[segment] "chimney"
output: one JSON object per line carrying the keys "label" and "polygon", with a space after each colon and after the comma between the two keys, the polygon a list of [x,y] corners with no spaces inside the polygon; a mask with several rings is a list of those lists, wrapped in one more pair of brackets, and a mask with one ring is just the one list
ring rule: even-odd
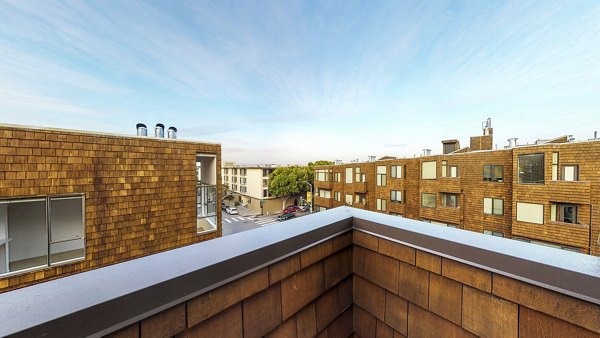
{"label": "chimney", "polygon": [[172,126],[168,128],[168,130],[167,134],[169,139],[177,139],[177,129],[174,127]]}
{"label": "chimney", "polygon": [[482,122],[483,131],[483,135],[485,136],[494,134],[493,133],[493,129],[491,126],[491,118],[487,118],[487,120]]}
{"label": "chimney", "polygon": [[147,129],[146,125],[142,123],[138,123],[136,126],[137,132],[137,136],[147,136]]}
{"label": "chimney", "polygon": [[158,138],[164,138],[164,125],[160,123],[157,123],[155,127],[155,137]]}
{"label": "chimney", "polygon": [[518,138],[509,138],[508,141],[509,143],[508,148],[515,148],[517,146],[517,142]]}
{"label": "chimney", "polygon": [[423,156],[427,156],[431,155],[431,149],[423,149]]}

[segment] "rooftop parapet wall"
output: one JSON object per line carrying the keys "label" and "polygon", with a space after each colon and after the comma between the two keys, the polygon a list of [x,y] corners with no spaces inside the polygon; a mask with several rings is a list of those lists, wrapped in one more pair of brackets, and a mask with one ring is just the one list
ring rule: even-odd
{"label": "rooftop parapet wall", "polygon": [[497,336],[524,337],[560,334],[564,336],[593,337],[600,335],[600,264],[597,258],[483,235],[455,230],[347,207],[343,207],[278,224],[185,247],[22,289],[0,295],[0,322],[9,324],[0,326],[0,335],[31,336],[42,334],[49,336],[100,336],[105,335],[143,337],[168,336],[214,336],[218,333],[230,336],[283,336],[348,335],[374,336],[376,332],[414,336]]}

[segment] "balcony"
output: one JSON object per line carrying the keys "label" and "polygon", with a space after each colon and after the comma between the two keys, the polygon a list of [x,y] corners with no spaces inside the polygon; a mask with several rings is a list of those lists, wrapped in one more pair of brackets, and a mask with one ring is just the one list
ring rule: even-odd
{"label": "balcony", "polygon": [[587,181],[547,181],[545,185],[552,201],[567,203],[582,204],[591,204],[591,182]]}
{"label": "balcony", "polygon": [[271,334],[275,336],[296,336],[300,331],[309,336],[375,336],[376,332],[410,337],[485,336],[538,337],[562,334],[573,337],[594,336],[600,334],[600,274],[598,258],[420,222],[346,207],[341,207],[282,223],[200,243],[0,294],[0,336],[30,337],[35,336],[55,337],[104,336],[251,337]]}
{"label": "balcony", "polygon": [[445,223],[460,224],[462,212],[461,207],[453,208],[439,205],[435,208],[429,208],[421,207],[419,211],[420,218],[422,218],[440,221]]}
{"label": "balcony", "polygon": [[405,204],[403,203],[393,201],[389,203],[389,212],[399,214],[404,214],[405,212]]}
{"label": "balcony", "polygon": [[441,178],[443,177],[439,177],[435,180],[420,180],[421,188],[424,191],[440,191],[451,193],[461,193],[461,177],[455,177],[451,178],[447,177]]}
{"label": "balcony", "polygon": [[314,182],[315,186],[315,189],[322,189],[331,190],[333,187],[333,182],[331,181],[319,181],[315,180]]}
{"label": "balcony", "polygon": [[331,198],[326,198],[318,196],[315,196],[314,198],[314,202],[316,206],[320,206],[330,209],[333,207],[333,199]]}
{"label": "balcony", "polygon": [[368,189],[367,188],[367,182],[354,182],[350,184],[345,185],[347,186],[349,192],[350,191],[356,193],[366,193]]}

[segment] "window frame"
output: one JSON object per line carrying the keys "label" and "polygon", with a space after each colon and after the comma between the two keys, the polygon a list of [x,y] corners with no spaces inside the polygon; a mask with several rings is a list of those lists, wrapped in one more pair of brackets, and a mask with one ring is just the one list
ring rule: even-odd
{"label": "window frame", "polygon": [[[390,202],[395,203],[402,203],[403,199],[403,192],[399,190],[390,190]],[[399,198],[397,197],[400,196]]]}
{"label": "window frame", "polygon": [[[579,181],[579,165],[567,164],[565,165],[561,165],[560,168],[560,177],[562,181],[572,182]],[[567,180],[565,175],[566,173],[566,167],[573,168],[573,177],[572,181],[571,179]]]}
{"label": "window frame", "polygon": [[376,176],[377,174],[376,185],[379,186],[386,186],[387,184],[387,166],[377,166],[376,169]]}
{"label": "window frame", "polygon": [[[86,243],[86,197],[84,193],[72,194],[41,196],[22,198],[6,198],[0,199],[0,205],[9,205],[12,203],[44,202],[44,225],[45,247],[45,264],[33,266],[12,271],[10,271],[10,244],[11,238],[9,233],[10,229],[10,224],[7,218],[6,227],[6,241],[3,243],[5,252],[5,260],[7,272],[0,272],[0,278],[5,278],[31,272],[87,260],[86,259],[87,250]],[[68,200],[66,199],[81,199],[81,237],[70,238],[65,240],[61,239],[62,240],[52,241],[52,224],[53,220],[52,215],[52,201]],[[83,251],[81,256],[54,262],[52,260],[52,245],[66,242],[74,240],[81,240],[83,244],[81,250]]]}
{"label": "window frame", "polygon": [[[545,184],[545,153],[528,153],[526,154],[519,154],[518,157],[517,171],[518,173],[518,184]],[[521,166],[526,157],[541,157],[541,182],[539,179],[535,181],[531,181],[525,182],[524,180],[527,173],[521,171]],[[534,162],[530,160],[532,163]],[[533,167],[529,169],[533,169]],[[532,175],[531,173],[528,174]]]}
{"label": "window frame", "polygon": [[[434,209],[437,207],[437,197],[435,193],[428,193],[422,192],[421,195],[421,207],[425,208],[429,208]],[[433,206],[429,206],[424,204],[424,197],[427,196],[433,197],[433,202],[434,200]]]}
{"label": "window frame", "polygon": [[[502,198],[486,197],[484,197],[483,202],[483,213],[484,215],[495,216],[504,216],[504,199]],[[490,200],[490,204],[491,212],[486,212],[486,200]],[[496,202],[499,201],[502,205],[500,209],[501,213],[497,213]]]}
{"label": "window frame", "polygon": [[[400,179],[403,178],[403,166],[401,165],[391,165],[390,168],[390,177],[392,178],[396,178]],[[401,174],[399,175],[398,176],[398,171]]]}
{"label": "window frame", "polygon": [[[458,208],[458,197],[459,195],[455,193],[448,193],[442,192],[441,194],[440,192],[441,204],[442,206],[447,208],[451,208],[455,209]],[[450,201],[454,200],[454,205],[451,203],[448,206],[448,197]]]}

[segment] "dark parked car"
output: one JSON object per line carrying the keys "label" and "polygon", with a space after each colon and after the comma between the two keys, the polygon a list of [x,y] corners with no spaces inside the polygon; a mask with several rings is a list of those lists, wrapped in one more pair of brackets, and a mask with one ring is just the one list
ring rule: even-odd
{"label": "dark parked car", "polygon": [[296,217],[295,214],[291,213],[286,213],[288,214],[282,214],[277,217],[278,222],[279,221],[283,221],[288,220],[292,218]]}
{"label": "dark parked car", "polygon": [[282,212],[282,214],[287,214],[296,212],[300,210],[300,207],[295,205],[293,205],[285,208]]}

